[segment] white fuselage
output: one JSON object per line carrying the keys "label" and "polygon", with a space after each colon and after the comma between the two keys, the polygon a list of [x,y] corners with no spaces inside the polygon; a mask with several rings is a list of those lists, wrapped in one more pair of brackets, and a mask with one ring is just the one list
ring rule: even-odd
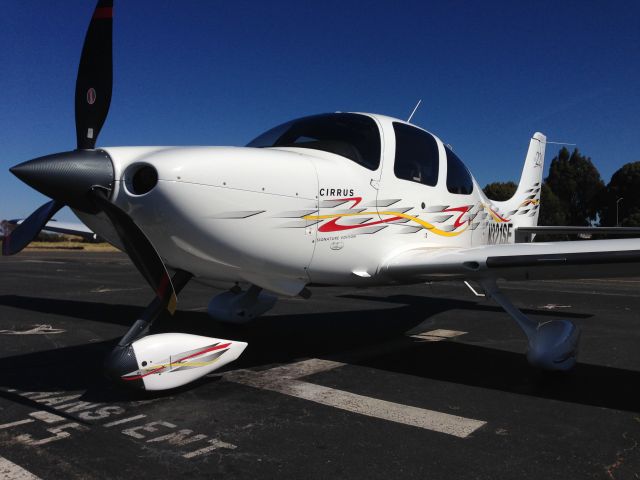
{"label": "white fuselage", "polygon": [[[127,212],[142,229],[170,267],[187,270],[202,280],[248,282],[282,295],[296,295],[307,284],[373,285],[389,281],[377,274],[383,260],[402,250],[425,246],[440,248],[511,242],[513,237],[509,221],[484,195],[474,179],[471,194],[450,193],[446,187],[447,165],[444,144],[436,138],[439,154],[438,180],[435,186],[398,178],[394,172],[396,145],[392,122],[405,123],[385,116],[371,115],[380,131],[381,155],[379,167],[372,170],[335,153],[307,148],[289,147],[260,148],[240,147],[120,147],[104,148],[114,163],[116,181],[111,200]],[[143,196],[132,193],[129,173],[141,164],[152,165],[158,171],[158,184]],[[76,212],[83,221],[97,233],[117,245],[111,225],[100,217]]]}

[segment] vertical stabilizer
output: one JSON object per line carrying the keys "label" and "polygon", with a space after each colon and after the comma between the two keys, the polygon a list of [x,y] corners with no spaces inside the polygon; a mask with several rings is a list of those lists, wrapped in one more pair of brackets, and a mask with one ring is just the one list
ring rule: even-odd
{"label": "vertical stabilizer", "polygon": [[536,226],[538,221],[544,161],[546,142],[546,137],[542,133],[536,132],[531,139],[519,184],[515,193],[510,199],[502,202],[492,202],[497,209],[517,227]]}

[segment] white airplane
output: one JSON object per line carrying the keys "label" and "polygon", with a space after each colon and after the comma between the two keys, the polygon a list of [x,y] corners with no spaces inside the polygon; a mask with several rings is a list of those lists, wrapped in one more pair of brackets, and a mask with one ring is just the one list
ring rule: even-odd
{"label": "white airplane", "polygon": [[[90,23],[81,58],[75,94],[77,149],[31,160],[10,169],[21,180],[52,199],[24,221],[2,245],[5,256],[18,253],[62,206],[69,205],[83,222],[102,237],[126,252],[157,295],[107,359],[107,373],[119,382],[152,391],[182,386],[236,359],[247,343],[176,333],[147,335],[150,325],[164,310],[174,313],[177,294],[192,277],[207,284],[228,283],[230,290],[211,299],[208,314],[222,322],[246,322],[271,309],[278,295],[308,297],[314,285],[371,286],[457,279],[476,282],[516,321],[528,338],[527,358],[532,365],[552,370],[568,370],[575,364],[580,330],[568,319],[538,323],[524,316],[498,287],[496,279],[517,280],[638,275],[640,252],[637,240],[572,241],[553,243],[515,243],[517,234],[546,231],[537,225],[546,137],[538,132],[532,136],[515,196],[503,203],[489,200],[457,155],[435,135],[407,122],[386,116],[360,113],[331,113],[301,118],[273,128],[243,147],[95,147],[96,139],[106,117],[112,91],[112,1],[100,0]],[[171,280],[166,268],[176,272]]]}

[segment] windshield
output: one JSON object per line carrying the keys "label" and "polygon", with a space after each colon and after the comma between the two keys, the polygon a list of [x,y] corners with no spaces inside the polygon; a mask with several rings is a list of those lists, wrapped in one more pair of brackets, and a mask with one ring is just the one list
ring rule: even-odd
{"label": "windshield", "polygon": [[296,147],[320,150],[336,154],[347,158],[371,170],[375,170],[379,167],[381,151],[380,133],[374,120],[367,116],[359,114],[343,113],[334,113],[310,116],[288,122],[269,130],[250,142],[247,146],[260,148],[271,147]]}

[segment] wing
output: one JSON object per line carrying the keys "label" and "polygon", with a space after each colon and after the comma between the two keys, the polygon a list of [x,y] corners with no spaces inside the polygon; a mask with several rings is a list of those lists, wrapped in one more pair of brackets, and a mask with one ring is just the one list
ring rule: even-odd
{"label": "wing", "polygon": [[49,221],[42,230],[60,233],[80,236],[88,239],[96,239],[97,235],[91,230],[83,224],[79,223],[72,223],[53,221]]}
{"label": "wing", "polygon": [[[61,222],[54,220],[46,223],[42,230],[48,232],[67,234],[79,236],[91,240],[96,240],[97,236],[93,231],[81,223]],[[9,223],[18,225],[22,223],[22,219],[18,220],[10,220]]]}
{"label": "wing", "polygon": [[400,282],[406,283],[429,280],[496,278],[515,280],[640,276],[640,239],[623,239],[619,240],[600,240],[488,245],[468,248],[424,248],[408,250],[392,256],[381,267],[379,273]]}

